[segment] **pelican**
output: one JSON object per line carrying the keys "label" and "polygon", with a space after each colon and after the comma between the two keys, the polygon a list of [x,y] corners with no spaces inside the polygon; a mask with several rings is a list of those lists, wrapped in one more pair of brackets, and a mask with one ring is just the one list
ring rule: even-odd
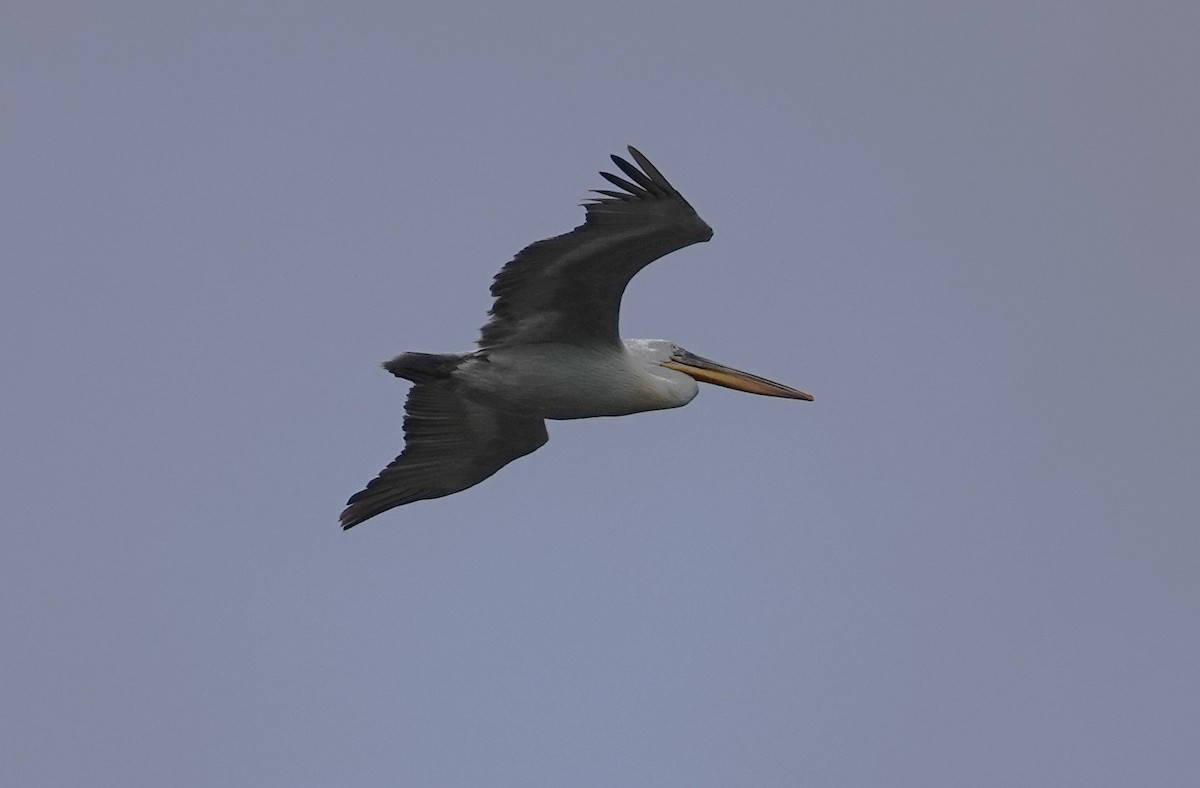
{"label": "pelican", "polygon": [[610,158],[629,180],[607,172],[599,174],[620,191],[598,189],[585,204],[586,222],[568,233],[533,243],[517,254],[495,277],[490,290],[494,301],[474,352],[445,354],[406,352],[382,364],[388,372],[413,384],[405,403],[405,450],[349,501],[339,520],[345,530],[397,506],[456,493],[480,483],[507,464],[538,449],[549,440],[544,419],[572,419],[620,415],[685,406],[697,395],[700,381],[756,394],[811,401],[810,394],[694,355],[668,340],[620,339],[618,329],[620,302],[627,284],[645,266],[671,252],[712,238],[713,231],[645,155],[629,146],[634,164],[615,154]]}

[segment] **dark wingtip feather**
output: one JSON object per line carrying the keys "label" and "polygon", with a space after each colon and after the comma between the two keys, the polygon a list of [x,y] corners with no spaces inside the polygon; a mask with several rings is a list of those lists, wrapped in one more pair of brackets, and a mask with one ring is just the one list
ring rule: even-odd
{"label": "dark wingtip feather", "polygon": [[371,493],[369,484],[367,489],[360,490],[348,499],[346,507],[339,516],[339,524],[342,530],[347,530],[363,522],[379,512],[373,511],[368,511],[366,503],[363,499]]}
{"label": "dark wingtip feather", "polygon": [[651,179],[660,185],[672,190],[674,189],[667,180],[657,168],[651,163],[649,159],[636,148],[630,144],[627,149],[632,157]]}
{"label": "dark wingtip feather", "polygon": [[634,196],[640,196],[646,194],[647,190],[641,187],[623,179],[613,174],[605,172],[598,173],[611,183],[627,191]]}
{"label": "dark wingtip feather", "polygon": [[647,191],[656,194],[664,194],[663,188],[650,177],[626,160],[618,156],[613,155],[611,158],[623,172],[640,186]]}
{"label": "dark wingtip feather", "polygon": [[339,517],[339,525],[343,531],[348,530],[368,519],[369,516],[365,517],[360,514],[356,515],[354,512],[355,506],[348,506]]}

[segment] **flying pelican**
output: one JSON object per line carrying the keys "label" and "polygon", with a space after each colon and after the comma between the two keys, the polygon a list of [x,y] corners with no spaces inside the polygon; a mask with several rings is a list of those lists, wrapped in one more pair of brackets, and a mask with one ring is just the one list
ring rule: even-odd
{"label": "flying pelican", "polygon": [[616,154],[610,158],[629,180],[604,171],[599,174],[621,191],[597,190],[586,204],[586,222],[569,233],[537,242],[525,248],[495,276],[490,291],[495,300],[475,352],[450,354],[404,353],[382,364],[387,371],[414,384],[405,403],[405,450],[362,490],[351,497],[339,519],[346,530],[393,507],[452,494],[476,485],[512,461],[538,449],[549,440],[544,420],[616,416],[686,405],[698,394],[698,380],[756,394],[812,401],[812,395],[708,360],[665,340],[620,339],[618,332],[620,302],[628,282],[644,267],[668,253],[711,238],[712,230],[644,154],[629,146],[628,151],[640,169]]}

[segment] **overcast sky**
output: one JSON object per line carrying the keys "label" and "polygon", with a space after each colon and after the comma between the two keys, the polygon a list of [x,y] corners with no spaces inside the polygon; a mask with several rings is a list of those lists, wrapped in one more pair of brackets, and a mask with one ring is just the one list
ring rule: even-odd
{"label": "overcast sky", "polygon": [[[1200,96],[1200,6],[1193,2],[463,3],[17,2],[0,14],[0,397],[0,742],[3,785],[838,786],[1193,786],[1200,769]],[[686,409],[549,425],[550,444],[466,493],[393,510],[347,533],[335,524],[345,500],[399,452],[405,385],[377,365],[400,351],[467,351],[486,315],[489,278],[524,244],[574,227],[609,155],[632,143],[645,152],[716,230],[714,240],[660,260],[635,279],[624,302],[623,335],[668,338],[697,353],[814,393],[813,404],[706,387]]]}

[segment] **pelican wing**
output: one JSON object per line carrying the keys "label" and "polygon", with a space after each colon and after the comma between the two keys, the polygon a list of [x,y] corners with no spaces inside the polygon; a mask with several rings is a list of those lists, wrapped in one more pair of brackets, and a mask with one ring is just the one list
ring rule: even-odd
{"label": "pelican wing", "polygon": [[455,393],[452,381],[416,384],[410,392],[405,407],[404,429],[407,441],[404,451],[361,491],[352,496],[340,517],[342,528],[348,529],[391,508],[419,500],[440,497],[464,490],[486,479],[508,463],[535,450],[546,443],[548,436],[543,419],[519,416],[485,407],[465,399]]}
{"label": "pelican wing", "polygon": [[618,323],[621,297],[629,281],[642,268],[670,252],[711,238],[712,230],[649,160],[632,146],[627,150],[640,168],[616,155],[611,158],[629,180],[606,172],[599,173],[621,191],[595,190],[600,196],[586,203],[586,223],[565,234],[537,242],[525,248],[498,273],[490,289],[495,301],[479,342],[480,347],[539,342],[562,342],[578,344],[619,343]]}

